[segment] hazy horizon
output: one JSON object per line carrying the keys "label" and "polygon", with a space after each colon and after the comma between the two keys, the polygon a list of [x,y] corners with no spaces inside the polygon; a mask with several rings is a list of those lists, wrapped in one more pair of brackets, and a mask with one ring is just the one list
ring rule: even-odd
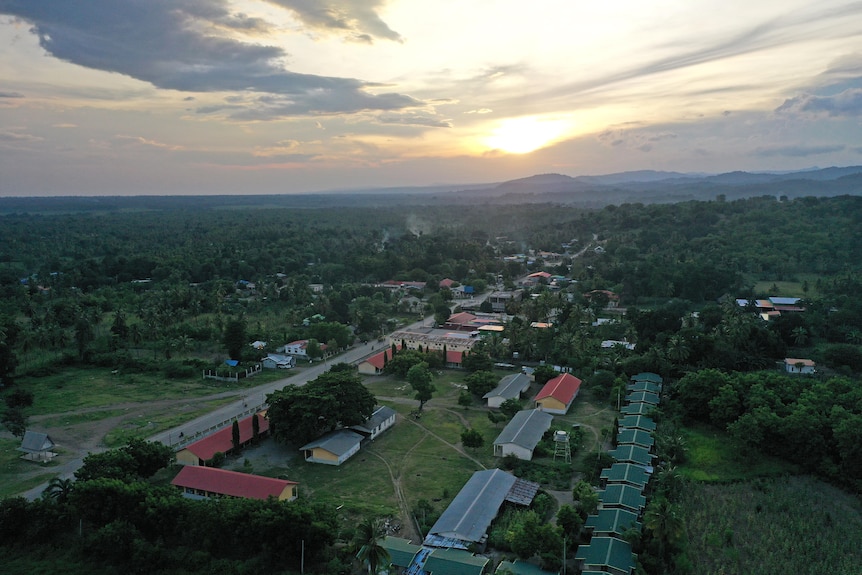
{"label": "hazy horizon", "polygon": [[862,51],[858,46],[862,3],[849,1],[801,2],[667,2],[657,5],[628,1],[605,5],[550,1],[531,7],[511,1],[322,0],[313,6],[301,0],[94,0],[82,3],[0,0],[0,196],[211,195],[319,193],[501,182],[539,174],[598,175],[643,170],[701,173],[799,171],[815,166],[848,166],[862,163],[859,120],[862,115]]}

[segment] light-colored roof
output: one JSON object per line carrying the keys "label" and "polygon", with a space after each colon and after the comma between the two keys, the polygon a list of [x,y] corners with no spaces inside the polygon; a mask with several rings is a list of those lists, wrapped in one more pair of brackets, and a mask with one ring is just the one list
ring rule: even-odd
{"label": "light-colored roof", "polygon": [[297,484],[296,482],[285,480],[254,475],[210,467],[186,465],[182,468],[177,476],[171,481],[172,485],[231,496],[265,500],[270,496],[278,498],[288,486]]}
{"label": "light-colored roof", "polygon": [[494,389],[483,395],[483,399],[497,397],[501,397],[507,399],[511,399],[519,397],[522,392],[529,388],[531,381],[528,376],[522,373],[515,373],[503,377]]}
{"label": "light-colored roof", "polygon": [[494,445],[513,444],[530,450],[534,449],[550,426],[554,416],[539,409],[518,411],[505,427],[494,441]]}
{"label": "light-colored roof", "polygon": [[515,476],[499,469],[493,469],[475,472],[429,531],[429,534],[471,542],[480,542],[516,480]]}
{"label": "light-colored roof", "polygon": [[535,398],[536,401],[549,397],[556,399],[564,404],[568,405],[573,399],[579,390],[581,383],[580,379],[568,373],[564,373],[548,381],[539,393]]}
{"label": "light-colored roof", "polygon": [[387,406],[379,406],[363,424],[351,426],[351,429],[355,429],[360,431],[364,431],[367,433],[371,433],[374,429],[387,420],[396,415],[395,410]]}
{"label": "light-colored roof", "polygon": [[330,452],[337,456],[342,455],[350,451],[353,447],[361,442],[362,436],[356,432],[345,429],[339,429],[328,433],[317,439],[299,448],[302,451],[319,448]]}

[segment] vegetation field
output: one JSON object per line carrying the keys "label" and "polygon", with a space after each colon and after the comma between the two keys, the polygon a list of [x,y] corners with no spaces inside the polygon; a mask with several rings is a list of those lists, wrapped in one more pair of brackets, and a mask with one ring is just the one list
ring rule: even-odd
{"label": "vegetation field", "polygon": [[761,454],[756,457],[741,457],[738,448],[725,433],[712,427],[703,426],[686,428],[681,432],[686,446],[686,463],[679,466],[680,473],[688,479],[699,482],[721,482],[745,480],[753,477],[772,476],[796,472],[798,466],[781,459]]}
{"label": "vegetation field", "polygon": [[693,575],[715,575],[735,573],[749,573],[761,575],[782,575],[790,573],[857,575],[862,563],[862,509],[858,499],[810,476],[786,476],[726,484],[699,484],[690,487],[683,498],[682,509],[688,541],[687,556]]}

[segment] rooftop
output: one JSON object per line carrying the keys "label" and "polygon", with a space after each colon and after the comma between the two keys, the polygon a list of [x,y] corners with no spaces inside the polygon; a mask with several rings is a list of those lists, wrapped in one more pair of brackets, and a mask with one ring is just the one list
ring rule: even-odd
{"label": "rooftop", "polygon": [[201,490],[230,496],[264,500],[271,496],[277,498],[281,495],[286,487],[297,484],[296,482],[236,472],[217,468],[200,466],[187,466],[182,468],[177,476],[172,480],[171,484],[176,486]]}

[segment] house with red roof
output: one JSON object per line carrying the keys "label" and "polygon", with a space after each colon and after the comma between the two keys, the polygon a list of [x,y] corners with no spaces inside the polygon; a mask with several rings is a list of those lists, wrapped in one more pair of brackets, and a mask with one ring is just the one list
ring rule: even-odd
{"label": "house with red roof", "polygon": [[465,352],[461,351],[457,351],[447,350],[445,364],[447,368],[453,368],[457,369],[462,367],[463,359]]}
{"label": "house with red roof", "polygon": [[456,282],[453,280],[449,278],[445,278],[439,282],[439,287],[442,288],[451,288]]}
{"label": "house with red roof", "polygon": [[787,373],[800,374],[814,374],[816,370],[816,365],[814,361],[810,359],[796,358],[784,358],[784,368]]}
{"label": "house with red roof", "polygon": [[568,373],[563,373],[547,382],[534,399],[535,406],[547,412],[561,415],[566,414],[572,403],[577,396],[582,382],[580,379]]}
{"label": "house with red roof", "polygon": [[[218,451],[226,454],[233,451],[232,434],[232,425],[229,425],[202,439],[190,444],[176,453],[176,460],[178,464],[189,466],[205,466]],[[240,436],[240,446],[247,446],[253,439],[253,415],[238,421]],[[259,437],[264,437],[269,431],[269,421],[265,416],[265,412],[257,413],[259,426]]]}
{"label": "house with red roof", "polygon": [[266,500],[271,496],[280,501],[291,501],[297,498],[297,482],[243,473],[210,467],[184,466],[171,483],[181,489],[185,497],[196,499],[216,497],[231,497]]}

